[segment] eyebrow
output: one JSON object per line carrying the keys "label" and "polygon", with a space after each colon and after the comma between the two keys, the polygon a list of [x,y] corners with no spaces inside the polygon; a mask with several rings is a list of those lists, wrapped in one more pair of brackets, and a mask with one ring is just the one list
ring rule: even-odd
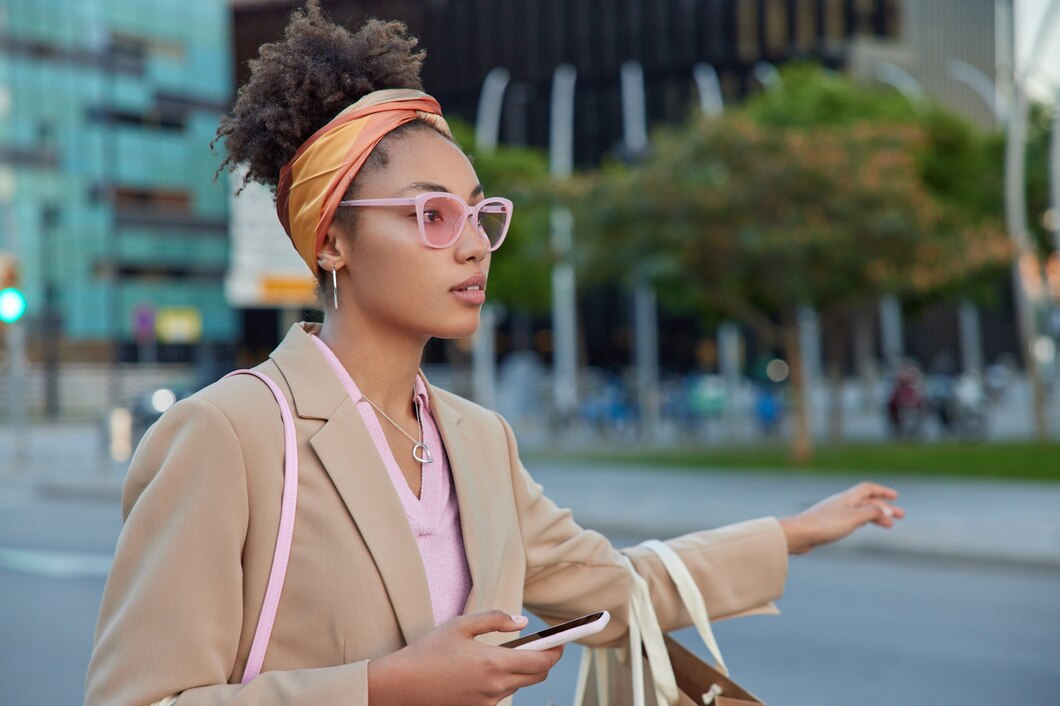
{"label": "eyebrow", "polygon": [[[453,193],[447,188],[439,183],[417,181],[410,183],[401,190],[403,192],[411,191],[436,192]],[[482,184],[477,184],[472,190],[470,194],[470,199],[482,194],[484,190]]]}

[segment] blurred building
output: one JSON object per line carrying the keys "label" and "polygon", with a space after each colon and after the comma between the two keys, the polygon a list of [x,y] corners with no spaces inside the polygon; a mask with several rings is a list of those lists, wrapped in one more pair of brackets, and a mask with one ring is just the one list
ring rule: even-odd
{"label": "blurred building", "polygon": [[853,74],[867,81],[879,80],[880,63],[897,66],[911,76],[925,96],[984,129],[996,128],[999,124],[995,111],[994,85],[1006,81],[1010,70],[999,55],[995,0],[900,0],[900,12],[904,20],[902,33],[892,38],[859,37],[854,44],[851,69]]}
{"label": "blurred building", "polygon": [[[781,63],[796,59],[812,59],[837,68],[847,65],[852,40],[858,36],[895,37],[900,33],[898,0],[321,0],[321,4],[336,21],[355,26],[369,17],[403,20],[427,51],[423,82],[448,113],[473,121],[484,77],[494,67],[506,67],[511,74],[502,115],[502,141],[547,147],[551,84],[555,68],[566,62],[577,68],[574,145],[578,164],[594,165],[602,155],[615,149],[621,140],[620,67],[627,59],[641,62],[644,71],[649,122],[682,119],[696,100],[693,66],[708,61],[719,73],[726,98],[735,99],[760,88],[752,71],[758,61]],[[257,55],[259,44],[279,38],[291,10],[303,3],[295,0],[232,0],[238,83],[247,79],[247,61]]]}
{"label": "blurred building", "polygon": [[223,278],[228,258],[228,182],[212,178],[220,157],[211,154],[210,142],[232,95],[229,9],[224,0],[0,0],[0,209],[0,250],[14,250],[23,264],[31,359],[48,361],[191,360],[200,346],[231,345],[238,333],[236,317],[223,298]]}
{"label": "blurred building", "polygon": [[[644,70],[648,121],[653,124],[683,119],[698,101],[692,69],[702,61],[711,64],[719,75],[725,99],[734,101],[762,88],[754,74],[755,63],[766,61],[778,64],[798,59],[813,60],[838,69],[848,65],[854,40],[865,35],[882,42],[900,36],[899,0],[321,0],[321,5],[335,21],[353,28],[369,17],[403,20],[428,53],[422,76],[426,89],[439,99],[446,113],[473,123],[484,78],[493,67],[504,67],[511,73],[501,117],[500,141],[547,148],[552,80],[556,67],[567,62],[576,68],[574,159],[581,166],[595,166],[604,155],[618,151],[622,138],[620,66],[629,59],[639,61]],[[589,292],[579,303],[586,358],[592,366],[621,367],[630,361],[629,299],[610,291]],[[248,78],[247,62],[257,56],[259,45],[279,39],[292,9],[303,4],[300,0],[232,0],[237,85]],[[258,349],[267,353],[288,315],[262,295],[261,304],[243,309],[245,337]],[[670,333],[661,356],[665,368],[687,369],[695,365],[698,339],[693,321],[663,321]],[[502,355],[511,341],[525,338],[520,317],[510,317],[497,342]],[[233,232],[263,232],[260,227],[233,223]],[[303,300],[295,296],[290,306],[299,306]],[[540,345],[539,351],[547,356],[551,348]],[[232,291],[247,292],[245,285]]]}

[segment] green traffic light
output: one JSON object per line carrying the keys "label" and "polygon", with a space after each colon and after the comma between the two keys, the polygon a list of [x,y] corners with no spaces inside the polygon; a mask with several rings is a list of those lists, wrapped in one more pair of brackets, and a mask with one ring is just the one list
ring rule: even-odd
{"label": "green traffic light", "polygon": [[7,323],[13,323],[18,321],[22,316],[26,309],[26,298],[22,291],[16,288],[7,288],[0,291],[0,322]]}

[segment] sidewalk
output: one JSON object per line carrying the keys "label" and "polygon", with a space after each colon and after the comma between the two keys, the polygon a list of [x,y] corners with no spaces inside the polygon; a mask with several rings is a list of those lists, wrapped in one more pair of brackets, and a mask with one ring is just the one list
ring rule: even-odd
{"label": "sidewalk", "polygon": [[[884,552],[921,557],[1060,568],[1060,484],[854,475],[847,477],[760,471],[679,471],[632,465],[575,465],[529,459],[526,466],[558,505],[572,508],[577,521],[584,526],[620,535],[665,537],[767,515],[781,516],[795,513],[861,480],[874,480],[896,488],[908,517],[891,530],[869,526],[824,551]],[[13,438],[10,430],[0,428],[0,495],[34,493],[54,497],[119,502],[126,464],[106,461],[100,433],[92,426],[36,426],[27,434],[27,462],[13,464]]]}

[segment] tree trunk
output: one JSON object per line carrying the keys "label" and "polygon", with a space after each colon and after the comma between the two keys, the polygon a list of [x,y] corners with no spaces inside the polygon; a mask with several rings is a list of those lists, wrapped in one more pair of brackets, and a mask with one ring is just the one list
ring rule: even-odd
{"label": "tree trunk", "polygon": [[784,351],[790,371],[790,398],[792,421],[791,455],[794,462],[800,465],[808,463],[813,457],[813,442],[810,428],[802,360],[802,354],[798,326],[793,318],[784,324],[782,336]]}

